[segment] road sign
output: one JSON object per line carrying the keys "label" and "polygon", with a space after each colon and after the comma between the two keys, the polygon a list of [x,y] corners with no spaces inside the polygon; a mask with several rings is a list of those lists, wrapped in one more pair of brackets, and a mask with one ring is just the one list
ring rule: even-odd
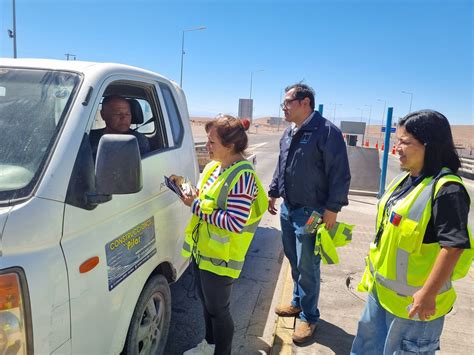
{"label": "road sign", "polygon": [[[390,130],[391,133],[395,133],[396,131],[396,127],[391,127]],[[381,127],[381,132],[385,132],[386,131],[386,127],[384,126]]]}

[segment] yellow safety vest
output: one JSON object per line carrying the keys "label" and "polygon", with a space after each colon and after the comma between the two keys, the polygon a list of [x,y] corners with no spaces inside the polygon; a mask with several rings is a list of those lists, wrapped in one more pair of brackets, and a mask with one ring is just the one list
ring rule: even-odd
{"label": "yellow safety vest", "polygon": [[347,245],[352,239],[352,231],[355,226],[339,222],[337,222],[332,229],[328,230],[323,223],[317,230],[315,242],[314,254],[316,255],[320,254],[324,264],[339,264],[339,257],[336,248]]}
{"label": "yellow safety vest", "polygon": [[226,170],[215,180],[211,186],[205,186],[212,173],[221,163],[212,160],[205,168],[199,186],[199,201],[201,212],[205,214],[210,214],[216,209],[226,210],[228,194],[244,172],[251,172],[254,176],[258,191],[257,197],[252,203],[248,220],[240,233],[231,232],[206,222],[194,214],[185,230],[185,239],[182,250],[182,256],[187,257],[193,256],[200,269],[209,271],[222,276],[228,276],[234,278],[238,278],[243,267],[246,254],[263,213],[268,209],[268,202],[265,191],[252,166],[248,161],[241,161],[233,165]]}
{"label": "yellow safety vest", "polygon": [[[426,177],[403,198],[397,201],[389,212],[387,221],[382,221],[384,208],[389,198],[397,187],[407,177],[408,173],[402,174],[393,181],[379,202],[377,220],[377,226],[385,225],[378,245],[371,243],[369,255],[366,259],[366,269],[358,287],[358,291],[370,291],[375,287],[380,304],[389,312],[401,318],[409,319],[408,314],[408,308],[413,302],[413,294],[423,287],[431,271],[441,249],[439,243],[424,244],[423,240],[432,211],[432,200],[443,185],[449,182],[455,182],[463,184],[462,180],[448,169],[444,168],[437,177]],[[473,260],[474,252],[474,241],[469,227],[467,227],[470,241],[470,249],[464,250],[454,269],[451,277],[441,289],[436,297],[436,311],[430,320],[442,317],[450,311],[456,299],[456,294],[451,282],[465,276],[468,272]],[[390,218],[392,214],[397,217],[390,222]]]}

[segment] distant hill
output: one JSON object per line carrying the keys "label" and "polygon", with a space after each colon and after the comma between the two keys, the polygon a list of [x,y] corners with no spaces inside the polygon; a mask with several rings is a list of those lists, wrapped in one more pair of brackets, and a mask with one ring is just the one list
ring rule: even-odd
{"label": "distant hill", "polygon": [[[474,125],[452,125],[451,127],[454,141],[457,146],[462,146],[468,148],[474,148]],[[373,137],[377,137],[382,136],[380,132],[380,125],[371,125],[368,128],[368,132],[369,136]],[[191,121],[198,125],[203,125],[207,121],[215,117],[190,117]],[[253,123],[258,123],[259,125],[266,126],[270,116],[265,116],[263,117],[254,118]]]}

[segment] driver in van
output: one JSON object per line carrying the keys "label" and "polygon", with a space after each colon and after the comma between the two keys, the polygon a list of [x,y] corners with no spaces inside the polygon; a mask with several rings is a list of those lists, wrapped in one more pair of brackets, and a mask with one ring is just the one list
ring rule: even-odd
{"label": "driver in van", "polygon": [[150,151],[150,146],[147,138],[141,133],[130,129],[130,126],[132,118],[130,103],[124,98],[118,95],[104,97],[102,104],[101,115],[107,127],[100,129],[90,131],[90,140],[94,156],[95,158],[100,138],[105,134],[129,134],[135,136],[137,140],[140,152],[142,156]]}

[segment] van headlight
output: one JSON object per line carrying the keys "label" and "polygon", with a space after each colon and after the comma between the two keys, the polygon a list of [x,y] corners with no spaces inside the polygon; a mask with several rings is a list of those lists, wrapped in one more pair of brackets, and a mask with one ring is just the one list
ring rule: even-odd
{"label": "van headlight", "polygon": [[27,286],[23,270],[15,268],[0,271],[0,355],[7,354],[24,354],[33,353],[30,311]]}

